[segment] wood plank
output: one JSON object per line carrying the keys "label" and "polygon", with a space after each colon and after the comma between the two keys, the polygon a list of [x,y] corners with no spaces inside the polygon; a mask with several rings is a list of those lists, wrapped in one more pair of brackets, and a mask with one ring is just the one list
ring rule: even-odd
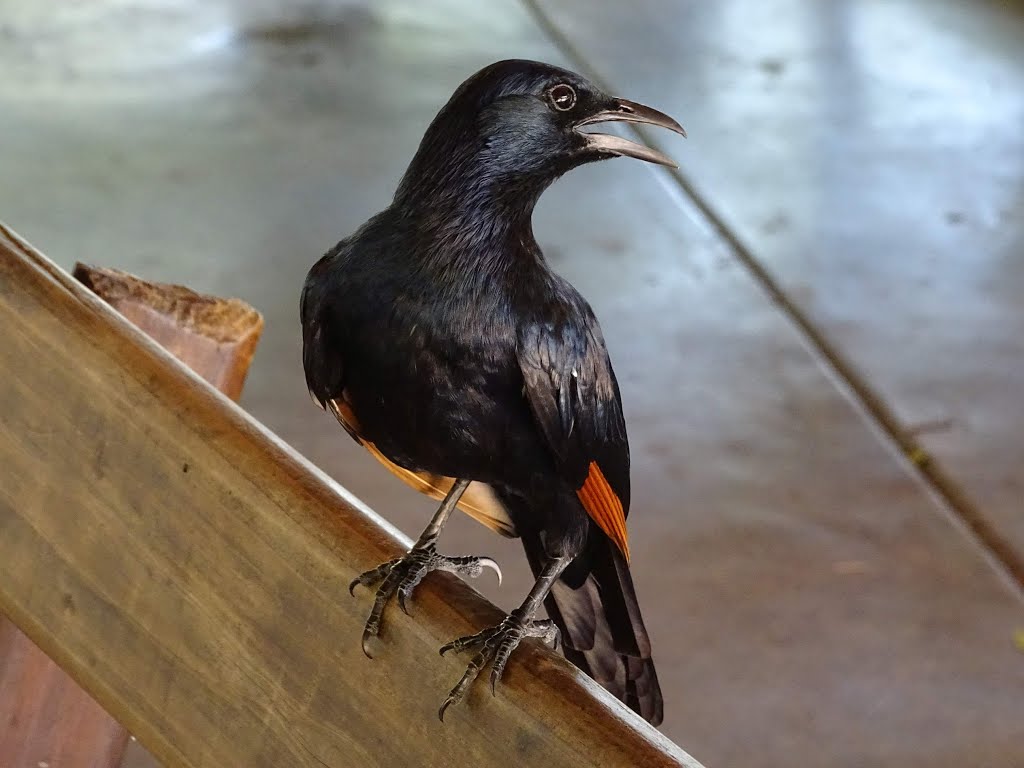
{"label": "wood plank", "polygon": [[436,715],[439,702],[464,669],[465,659],[439,657],[435,650],[445,641],[498,620],[500,614],[459,579],[430,576],[418,590],[412,618],[389,610],[380,655],[370,662],[358,644],[368,600],[348,598],[344,587],[359,571],[399,552],[406,543],[393,529],[16,236],[4,229],[0,249],[0,366],[11,373],[0,381],[0,399],[11,405],[0,414],[0,458],[13,480],[0,487],[0,608],[165,763],[172,766],[436,765],[697,766],[691,758],[550,650],[530,641],[513,657],[496,698],[482,684],[440,724]]}
{"label": "wood plank", "polygon": [[[65,768],[111,768],[120,764],[128,741],[128,732],[5,617],[0,616],[0,733],[0,766],[27,766],[50,765]],[[262,329],[262,316],[243,302],[202,295],[181,286],[145,282],[123,272],[77,264],[74,276],[212,385],[234,399],[238,398]]]}

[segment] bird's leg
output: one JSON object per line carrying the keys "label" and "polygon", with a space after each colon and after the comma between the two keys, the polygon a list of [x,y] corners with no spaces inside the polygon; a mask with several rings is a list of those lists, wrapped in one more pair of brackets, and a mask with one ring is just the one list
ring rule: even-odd
{"label": "bird's leg", "polygon": [[537,637],[557,648],[559,638],[559,629],[551,620],[533,620],[536,612],[559,576],[573,559],[569,557],[557,557],[547,564],[521,606],[512,612],[499,624],[470,636],[459,638],[443,646],[440,650],[441,656],[450,651],[460,652],[472,648],[480,648],[470,662],[464,675],[447,696],[439,711],[439,716],[442,720],[447,707],[460,701],[472,683],[487,664],[491,665],[490,683],[493,695],[510,656],[524,637]]}
{"label": "bird's leg", "polygon": [[412,548],[403,557],[388,561],[375,568],[361,574],[349,584],[349,590],[352,595],[357,584],[369,587],[379,583],[374,603],[364,628],[362,646],[367,656],[372,656],[368,644],[371,638],[379,634],[383,612],[388,601],[397,594],[400,607],[408,614],[407,601],[415,588],[428,572],[442,570],[472,577],[478,577],[486,567],[493,568],[501,582],[501,570],[493,559],[485,557],[449,557],[437,554],[435,545],[441,531],[463,493],[470,484],[470,480],[456,480],[428,525]]}

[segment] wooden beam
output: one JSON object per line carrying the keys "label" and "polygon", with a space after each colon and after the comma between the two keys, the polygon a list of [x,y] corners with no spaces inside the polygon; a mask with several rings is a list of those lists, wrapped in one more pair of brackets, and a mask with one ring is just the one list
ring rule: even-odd
{"label": "wooden beam", "polygon": [[531,640],[514,655],[495,698],[482,683],[439,723],[438,703],[464,670],[465,659],[437,655],[441,643],[499,620],[500,613],[463,582],[445,573],[428,576],[417,592],[412,617],[389,609],[380,654],[372,661],[363,656],[358,639],[369,603],[348,596],[345,587],[357,573],[399,553],[408,542],[354,498],[12,233],[0,227],[0,432],[0,608],[168,766],[603,766],[698,766],[686,754],[559,657]]}
{"label": "wooden beam", "polygon": [[[63,768],[117,768],[129,739],[127,731],[7,619],[0,615],[0,725],[0,766],[59,766]],[[149,283],[119,271],[77,264],[72,275],[208,382],[235,400],[239,395],[264,323],[259,313],[241,301],[201,295],[181,286]]]}

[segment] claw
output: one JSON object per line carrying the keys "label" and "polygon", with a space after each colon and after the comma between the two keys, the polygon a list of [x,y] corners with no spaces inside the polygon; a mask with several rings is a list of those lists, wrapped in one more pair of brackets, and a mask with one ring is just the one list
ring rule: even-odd
{"label": "claw", "polygon": [[413,614],[409,612],[409,606],[406,601],[412,596],[413,590],[402,586],[398,588],[398,607],[401,608],[401,612],[409,616]]}
{"label": "claw", "polygon": [[371,640],[379,635],[382,616],[387,603],[392,597],[396,597],[400,607],[405,614],[410,615],[409,602],[416,587],[427,573],[434,570],[445,570],[470,576],[478,576],[484,567],[492,568],[498,575],[500,586],[501,580],[501,571],[494,559],[483,557],[447,557],[437,554],[432,540],[425,545],[415,547],[403,557],[388,561],[373,569],[360,574],[349,584],[349,592],[353,595],[356,587],[360,585],[368,587],[381,583],[377,589],[373,607],[365,625],[362,641],[362,648],[367,657],[374,658],[370,646]]}
{"label": "claw", "polygon": [[497,562],[489,557],[481,557],[479,560],[479,566],[493,569],[497,576],[499,588],[501,586],[503,578],[502,572]]}
{"label": "claw", "polygon": [[369,646],[370,640],[376,636],[365,630],[362,636],[361,646],[363,651],[367,658],[372,659],[373,655]]}
{"label": "claw", "polygon": [[516,611],[497,626],[485,629],[473,635],[455,639],[439,648],[439,652],[443,657],[449,650],[459,652],[479,646],[479,650],[468,664],[465,674],[448,694],[439,713],[443,721],[443,713],[451,704],[458,703],[485,666],[491,664],[490,683],[492,695],[496,696],[496,691],[510,656],[525,637],[536,637],[550,642],[558,639],[558,629],[551,620],[532,621],[526,620]]}
{"label": "claw", "polygon": [[450,696],[445,699],[438,711],[439,720],[443,723],[444,721],[444,715],[446,710],[451,704],[455,703]]}
{"label": "claw", "polygon": [[354,596],[354,591],[357,585],[361,585],[369,587],[376,583],[385,579],[394,568],[401,561],[400,557],[383,563],[375,568],[360,574],[350,583],[349,588],[350,595]]}
{"label": "claw", "polygon": [[478,645],[485,645],[501,630],[502,624],[496,627],[488,628],[469,636],[458,638],[442,646],[439,652],[443,657],[448,651],[453,651],[459,652]]}

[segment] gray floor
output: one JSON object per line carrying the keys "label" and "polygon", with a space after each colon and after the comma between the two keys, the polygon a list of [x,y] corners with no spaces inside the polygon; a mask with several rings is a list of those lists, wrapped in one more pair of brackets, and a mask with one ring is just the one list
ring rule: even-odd
{"label": "gray floor", "polygon": [[[498,57],[537,58],[585,70],[620,95],[665,108],[689,128],[690,140],[655,139],[681,162],[679,176],[620,159],[576,171],[545,195],[537,214],[536,232],[551,261],[589,297],[602,321],[620,378],[634,452],[632,539],[636,577],[667,695],[665,732],[709,766],[1018,767],[1024,764],[1024,655],[1013,638],[1024,625],[1019,570],[1024,554],[1024,409],[1024,303],[1024,6],[1011,2],[908,0],[889,2],[637,0],[627,5],[561,0],[528,6],[516,1],[234,2],[93,0],[58,6],[8,0],[0,24],[0,217],[66,267],[80,259],[251,301],[268,321],[242,405],[410,534],[422,527],[432,505],[401,486],[308,402],[299,359],[297,295],[304,273],[319,254],[385,204],[431,115],[464,77]],[[519,548],[460,518],[445,538],[448,550],[493,553],[507,572],[501,591],[485,580],[479,588],[503,607],[518,604],[529,580]]]}

